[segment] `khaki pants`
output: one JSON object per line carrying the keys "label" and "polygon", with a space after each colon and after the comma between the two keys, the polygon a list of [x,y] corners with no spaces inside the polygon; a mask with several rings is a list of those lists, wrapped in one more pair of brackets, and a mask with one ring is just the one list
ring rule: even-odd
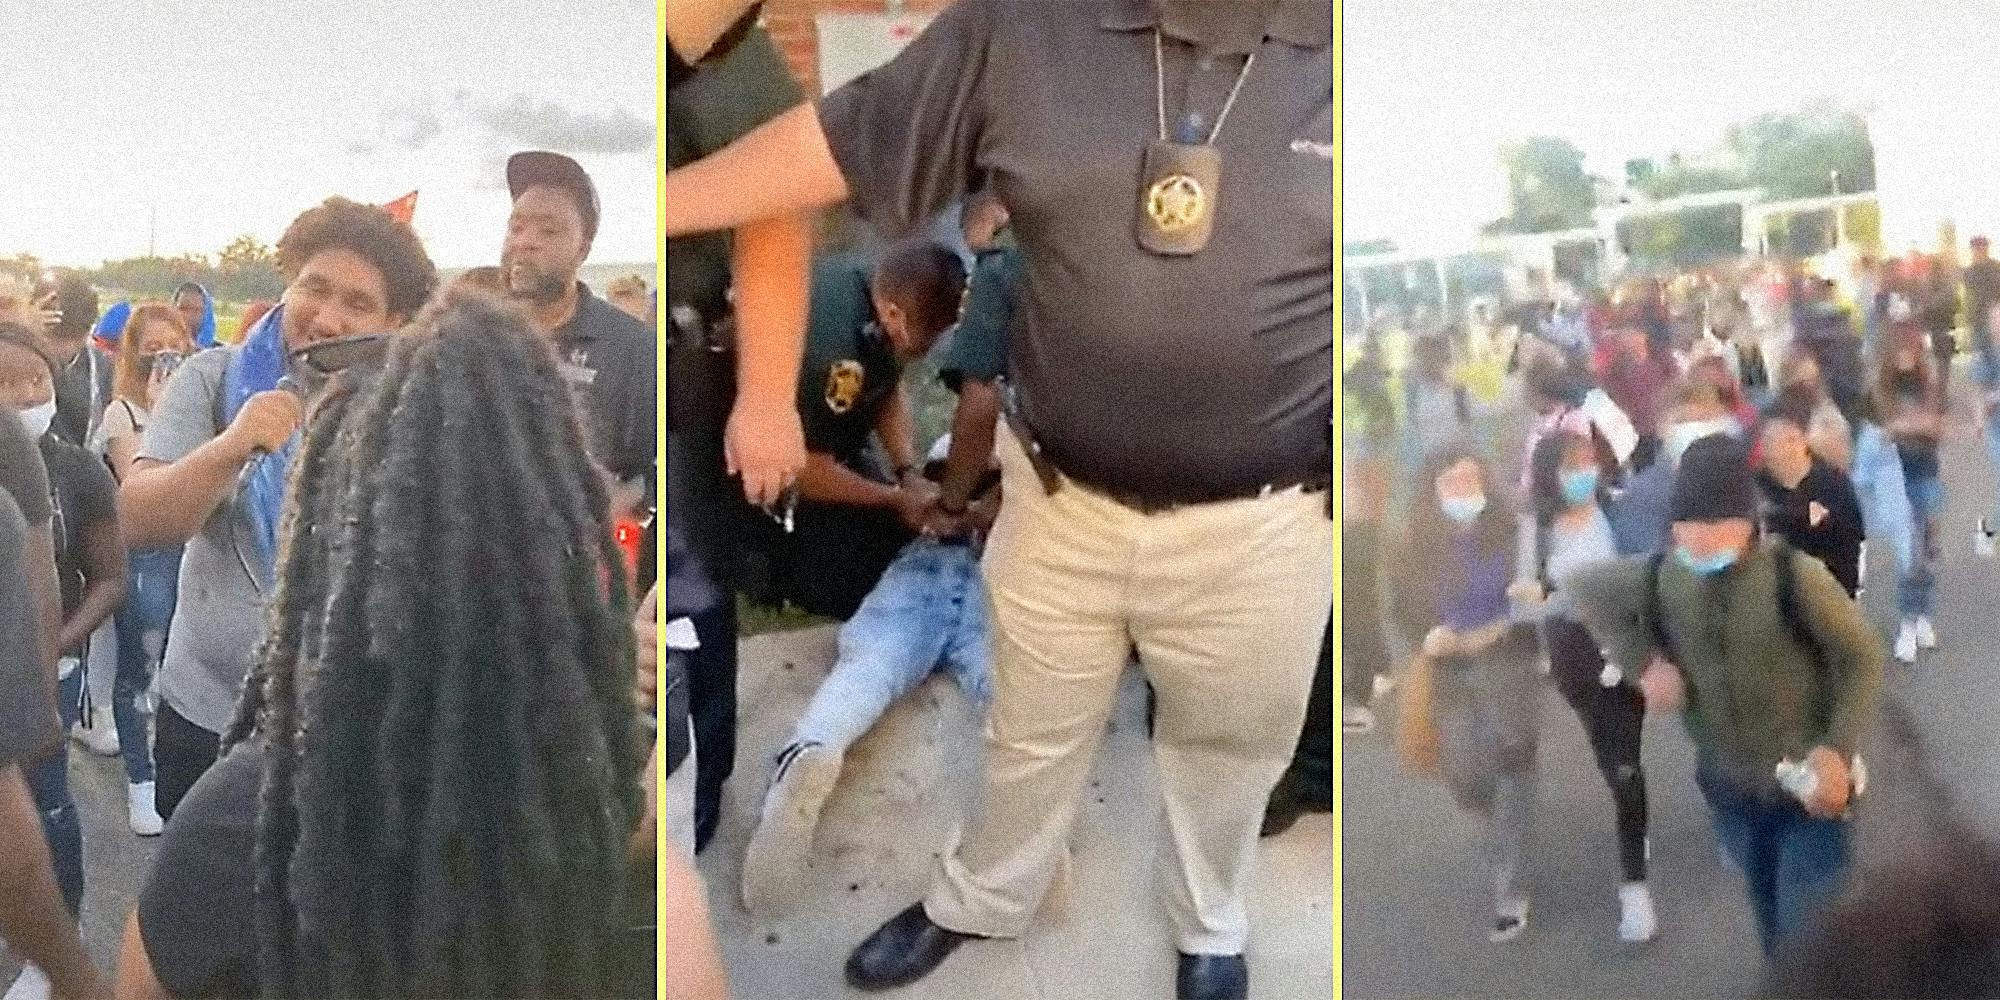
{"label": "khaki pants", "polygon": [[1248,939],[1245,892],[1267,797],[1293,757],[1332,600],[1333,529],[1322,495],[1295,491],[1144,516],[1074,482],[1045,494],[1020,446],[1003,428],[998,442],[1007,496],[986,552],[985,574],[993,620],[993,702],[987,725],[984,794],[977,812],[924,902],[931,920],[951,930],[997,938],[1024,932],[1059,866],[1130,648],[1134,644],[1159,697],[1154,748],[1168,832],[1159,875],[1182,953],[1239,954]]}

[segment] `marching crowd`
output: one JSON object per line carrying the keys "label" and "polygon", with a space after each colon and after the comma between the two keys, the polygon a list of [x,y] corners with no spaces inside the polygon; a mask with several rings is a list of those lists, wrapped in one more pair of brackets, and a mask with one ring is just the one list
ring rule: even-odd
{"label": "marching crowd", "polygon": [[[1971,353],[1971,408],[1990,445],[2000,436],[1999,264],[1974,237],[1969,263],[1918,253],[1883,265],[1861,254],[1843,276],[1822,277],[1798,260],[1770,258],[1625,281],[1603,295],[1534,276],[1538,292],[1494,322],[1490,310],[1469,310],[1469,324],[1383,319],[1358,331],[1356,358],[1344,374],[1343,725],[1349,734],[1372,730],[1377,691],[1398,691],[1396,748],[1414,773],[1440,778],[1485,827],[1493,942],[1512,940],[1528,930],[1527,840],[1534,823],[1544,674],[1574,713],[1609,792],[1617,858],[1618,939],[1643,943],[1661,931],[1650,888],[1647,785],[1640,735],[1648,714],[1679,714],[1696,749],[1695,777],[1721,848],[1746,885],[1763,954],[1790,971],[1866,966],[1861,958],[1829,962],[1828,927],[1852,936],[1862,913],[1892,910],[1881,898],[1836,909],[1853,867],[1852,814],[1867,788],[1867,762],[1856,752],[1881,718],[1885,663],[1918,664],[1942,641],[1934,615],[1941,550],[1942,444],[1952,415],[1952,359]],[[1956,986],[1915,978],[1965,925],[1939,922],[1895,941],[1907,978],[1882,965],[1864,981],[1926,991]],[[1871,550],[1894,561],[1897,629],[1885,643],[1859,604]],[[1498,369],[1526,412],[1505,420],[1506,394],[1475,392],[1479,367]],[[1971,544],[1978,557],[1993,557],[1995,518],[1981,518]],[[1409,365],[1391,372],[1385,348],[1397,333],[1410,337]],[[1788,982],[1846,991],[1818,972]],[[1409,660],[1392,670],[1391,638]],[[1952,981],[1991,983],[1970,971]]]}
{"label": "marching crowd", "polygon": [[0,736],[0,935],[27,965],[8,998],[112,996],[112,980],[83,950],[77,930],[88,870],[84,832],[68,783],[70,739],[124,758],[132,834],[163,837],[129,917],[115,971],[117,996],[653,996],[653,980],[652,597],[634,610],[654,571],[620,548],[619,525],[649,525],[655,482],[656,342],[630,287],[621,311],[577,281],[601,213],[594,184],[575,160],[538,150],[508,160],[512,210],[496,268],[478,269],[444,287],[416,231],[381,208],[334,197],[299,214],[276,246],[286,288],[220,346],[208,293],[190,283],[169,300],[122,302],[101,314],[97,292],[75,273],[0,288]]}

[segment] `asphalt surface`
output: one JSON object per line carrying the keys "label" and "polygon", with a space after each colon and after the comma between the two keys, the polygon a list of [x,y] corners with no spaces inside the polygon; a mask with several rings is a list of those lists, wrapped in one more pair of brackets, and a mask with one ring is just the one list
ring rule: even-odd
{"label": "asphalt surface", "polygon": [[[1739,997],[1755,995],[1762,969],[1742,880],[1722,860],[1692,776],[1693,750],[1677,717],[1649,718],[1644,743],[1653,852],[1650,879],[1662,931],[1653,943],[1633,948],[1617,941],[1616,852],[1611,803],[1575,716],[1551,686],[1544,693],[1540,800],[1526,874],[1533,907],[1528,932],[1510,944],[1487,941],[1490,891],[1476,822],[1455,810],[1447,790],[1402,771],[1393,749],[1394,695],[1377,701],[1382,724],[1373,734],[1343,739],[1341,994],[1355,998],[1448,997]],[[2000,833],[2000,732],[1992,723],[2000,695],[2000,626],[1992,610],[2000,585],[2000,560],[1977,559],[1970,544],[1977,518],[1993,506],[1992,468],[1964,413],[1957,416],[1943,455],[1947,500],[1936,624],[1942,646],[1909,667],[1889,661],[1884,722],[1866,740],[1871,796],[1857,811],[1856,874],[1849,891],[1926,850],[1950,812],[1987,837]],[[1895,629],[1893,559],[1872,558],[1863,601],[1887,644]]]}

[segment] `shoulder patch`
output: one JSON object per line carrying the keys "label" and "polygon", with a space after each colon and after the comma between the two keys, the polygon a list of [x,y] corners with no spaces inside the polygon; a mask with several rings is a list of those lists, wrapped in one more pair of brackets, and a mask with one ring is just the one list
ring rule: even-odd
{"label": "shoulder patch", "polygon": [[865,372],[860,362],[850,359],[843,359],[833,363],[829,368],[823,396],[830,411],[836,414],[844,414],[851,411],[860,396],[865,382]]}

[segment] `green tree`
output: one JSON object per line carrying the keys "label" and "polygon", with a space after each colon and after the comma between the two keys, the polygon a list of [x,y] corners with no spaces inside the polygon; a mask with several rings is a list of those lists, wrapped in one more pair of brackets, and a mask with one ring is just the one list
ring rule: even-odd
{"label": "green tree", "polygon": [[1741,164],[1750,183],[1765,190],[1772,199],[1810,197],[1834,193],[1841,193],[1874,190],[1874,153],[1865,120],[1860,114],[1821,103],[1798,111],[1768,113],[1730,128],[1725,142]]}
{"label": "green tree", "polygon": [[1596,179],[1583,169],[1584,153],[1570,141],[1559,137],[1535,136],[1504,146],[1500,157],[1508,178],[1509,215],[1486,226],[1488,234],[1549,232],[1591,225],[1596,201]]}

